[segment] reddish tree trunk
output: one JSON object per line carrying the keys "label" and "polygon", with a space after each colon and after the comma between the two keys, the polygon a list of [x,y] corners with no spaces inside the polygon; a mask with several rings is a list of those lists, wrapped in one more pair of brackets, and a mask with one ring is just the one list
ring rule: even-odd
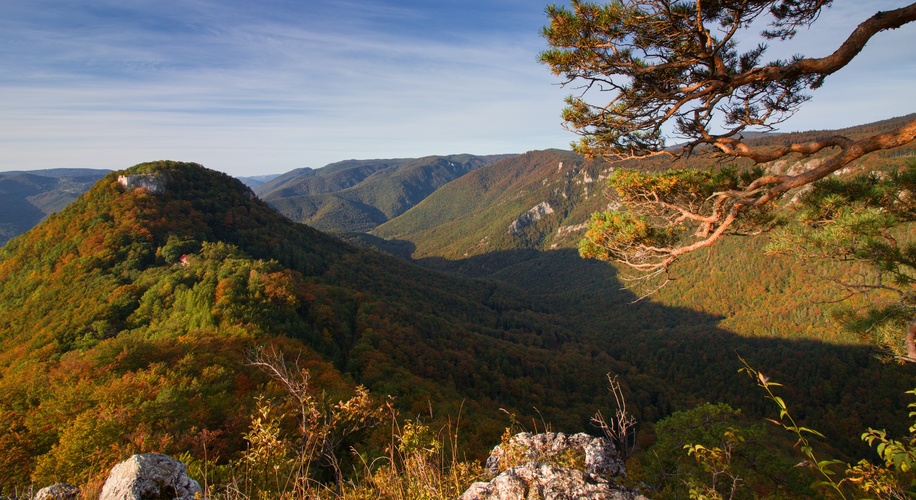
{"label": "reddish tree trunk", "polygon": [[907,356],[909,361],[916,361],[916,317],[910,324],[909,324],[905,340],[905,344],[907,352]]}

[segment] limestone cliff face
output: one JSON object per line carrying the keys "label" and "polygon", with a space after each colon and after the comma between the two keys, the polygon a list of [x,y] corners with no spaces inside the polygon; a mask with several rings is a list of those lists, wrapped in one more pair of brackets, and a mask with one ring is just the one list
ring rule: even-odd
{"label": "limestone cliff face", "polygon": [[157,194],[165,191],[167,182],[162,176],[154,174],[135,174],[131,175],[119,175],[118,179],[118,183],[126,190],[142,189],[151,193]]}
{"label": "limestone cliff face", "polygon": [[529,225],[533,222],[539,220],[545,216],[554,213],[554,209],[548,202],[544,201],[533,207],[517,219],[509,226],[508,231],[509,234],[518,234],[525,227]]}

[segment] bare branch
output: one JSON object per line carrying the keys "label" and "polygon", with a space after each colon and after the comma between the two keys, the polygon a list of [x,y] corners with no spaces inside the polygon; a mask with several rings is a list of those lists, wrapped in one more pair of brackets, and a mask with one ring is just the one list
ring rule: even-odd
{"label": "bare branch", "polygon": [[609,389],[615,399],[616,406],[613,418],[609,423],[600,411],[591,419],[592,423],[601,429],[605,435],[615,446],[619,457],[624,461],[635,451],[636,437],[635,427],[637,423],[635,417],[627,411],[625,398],[617,376],[612,377],[607,373]]}

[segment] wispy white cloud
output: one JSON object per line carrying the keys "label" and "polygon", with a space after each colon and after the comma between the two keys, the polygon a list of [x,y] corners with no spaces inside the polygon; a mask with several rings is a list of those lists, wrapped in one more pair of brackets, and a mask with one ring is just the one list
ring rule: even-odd
{"label": "wispy white cloud", "polygon": [[[400,157],[461,152],[496,153],[565,146],[574,138],[561,127],[559,115],[565,91],[535,58],[544,45],[537,32],[545,20],[540,5],[521,0],[446,2],[358,0],[305,2],[274,0],[260,2],[195,0],[58,2],[38,0],[15,0],[0,22],[0,170],[65,166],[119,168],[158,158],[189,160],[238,175],[283,171],[302,166],[319,166],[345,158]],[[894,109],[916,109],[911,95],[899,87],[914,80],[912,54],[895,66],[886,62],[903,51],[897,32],[897,43],[863,58],[864,69],[848,68],[835,79],[842,84],[833,90],[832,78],[811,104],[814,115],[799,115],[800,128],[826,128],[836,122],[824,109],[837,98],[846,105],[856,84],[861,72],[880,71],[892,91],[862,99],[872,111],[895,96]],[[824,16],[827,33],[847,33],[851,28]],[[802,47],[814,49],[827,34],[811,32]],[[844,17],[860,21],[862,7]],[[864,118],[852,117],[850,124],[871,120]],[[912,29],[902,35],[913,41]]]}

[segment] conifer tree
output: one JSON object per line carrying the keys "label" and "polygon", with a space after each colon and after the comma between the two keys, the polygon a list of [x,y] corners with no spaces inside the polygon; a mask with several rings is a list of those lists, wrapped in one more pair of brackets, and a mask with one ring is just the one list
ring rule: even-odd
{"label": "conifer tree", "polygon": [[[883,12],[864,12],[861,22],[831,54],[813,57],[798,55],[786,60],[766,58],[770,44],[784,42],[817,21],[833,0],[616,0],[603,4],[572,0],[569,8],[555,5],[546,8],[550,23],[542,32],[551,47],[539,56],[564,83],[577,89],[578,94],[568,97],[563,116],[567,128],[581,136],[573,149],[587,156],[615,160],[661,156],[677,159],[697,154],[730,158],[743,168],[678,169],[656,174],[617,170],[609,181],[621,203],[618,209],[594,214],[580,249],[581,255],[620,263],[638,271],[636,283],[651,284],[647,293],[668,281],[670,267],[684,255],[712,245],[726,235],[754,233],[770,229],[780,220],[774,212],[780,199],[833,174],[870,153],[911,144],[916,138],[916,119],[897,120],[892,128],[862,136],[827,135],[802,142],[786,134],[782,143],[761,145],[745,138],[748,132],[771,132],[803,106],[827,78],[842,71],[874,37],[916,21],[916,2]],[[894,310],[913,319],[913,269],[903,245],[879,258],[864,257],[862,252],[876,251],[874,234],[864,233],[854,237],[868,242],[858,255],[887,276],[894,265],[900,294]],[[916,319],[909,324],[904,359],[916,360]],[[794,160],[801,167],[784,172],[765,167],[778,160]],[[761,42],[748,50],[746,41],[756,39]],[[668,148],[666,135],[679,143]],[[906,223],[899,216],[892,223]],[[887,238],[880,244],[894,246]]]}

